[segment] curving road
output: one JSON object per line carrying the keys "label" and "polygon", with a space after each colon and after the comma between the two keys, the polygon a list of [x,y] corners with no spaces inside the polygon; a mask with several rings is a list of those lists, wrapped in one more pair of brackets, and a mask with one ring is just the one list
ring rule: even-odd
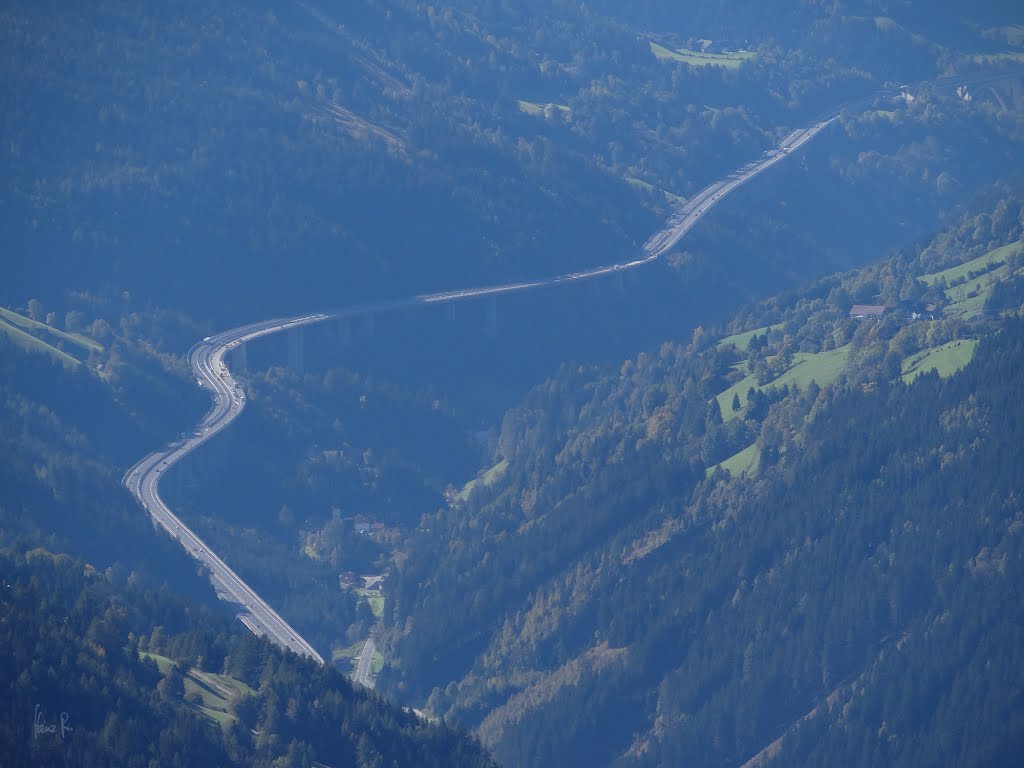
{"label": "curving road", "polygon": [[[788,135],[779,146],[697,193],[673,213],[664,226],[643,244],[640,257],[628,262],[538,280],[444,292],[302,316],[261,321],[205,338],[190,350],[188,358],[199,385],[211,391],[212,406],[190,434],[144,457],[125,474],[122,482],[159,524],[208,570],[219,597],[238,604],[238,617],[255,635],[264,636],[280,646],[323,663],[323,658],[168,508],[158,494],[159,481],[166,470],[230,424],[245,407],[245,394],[226,366],[224,356],[238,346],[259,337],[329,320],[386,312],[422,305],[457,301],[593,279],[652,263],[672,248],[710,209],[736,188],[787,157],[815,137],[837,117],[834,113]],[[373,649],[372,638],[364,646],[356,679],[365,684]]]}
{"label": "curving road", "polygon": [[219,597],[237,604],[239,608],[238,618],[255,634],[267,637],[280,646],[323,663],[323,658],[188,527],[176,516],[159,496],[158,487],[161,477],[166,470],[230,423],[241,413],[245,402],[244,393],[227,371],[223,356],[238,345],[267,332],[290,327],[296,320],[271,320],[209,337],[193,347],[189,354],[189,361],[200,385],[213,391],[213,406],[199,423],[192,434],[146,456],[127,471],[122,482],[149,512],[155,522],[161,526],[207,569]]}

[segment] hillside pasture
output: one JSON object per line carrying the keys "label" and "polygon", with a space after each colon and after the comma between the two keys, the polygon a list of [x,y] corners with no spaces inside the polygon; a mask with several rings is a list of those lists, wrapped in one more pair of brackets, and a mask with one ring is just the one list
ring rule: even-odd
{"label": "hillside pasture", "polygon": [[760,451],[756,442],[713,467],[709,467],[706,472],[709,477],[718,466],[727,471],[734,477],[755,473],[760,459]]}
{"label": "hillside pasture", "polygon": [[[752,388],[756,391],[777,388],[787,385],[794,385],[803,390],[813,381],[823,387],[833,383],[848,361],[850,346],[846,345],[840,348],[818,353],[796,353],[793,357],[793,365],[778,377],[764,385],[758,385],[754,374],[749,374],[717,396],[724,422],[742,415],[747,403],[747,392]],[[740,398],[741,411],[733,411],[732,402],[734,394]]]}
{"label": "hillside pasture", "polygon": [[[231,710],[232,701],[240,696],[257,695],[256,691],[243,682],[229,676],[202,671],[197,668],[190,668],[183,679],[185,702],[197,713],[220,725],[228,724],[236,719]],[[151,652],[139,651],[139,658],[153,660],[162,675],[167,675],[174,665],[174,661],[166,656]]]}
{"label": "hillside pasture", "polygon": [[971,339],[955,341],[919,352],[904,359],[901,364],[901,378],[905,383],[910,383],[918,376],[934,369],[940,377],[948,377],[965,367],[973,357],[978,341]]}
{"label": "hillside pasture", "polygon": [[756,53],[749,51],[736,51],[717,53],[701,52],[683,48],[673,49],[651,41],[650,49],[654,56],[661,60],[667,60],[686,64],[692,66],[720,66],[729,69],[737,69],[745,62],[755,57]]}
{"label": "hillside pasture", "polygon": [[50,345],[33,335],[12,324],[0,318],[0,332],[16,346],[31,353],[48,355],[67,368],[72,368],[80,364],[80,361],[64,352]]}
{"label": "hillside pasture", "polygon": [[59,329],[32,319],[10,309],[0,308],[0,329],[12,342],[26,350],[49,355],[68,368],[89,359],[90,355],[103,353],[104,349],[103,345],[93,339],[80,334]]}
{"label": "hillside pasture", "polygon": [[944,293],[948,302],[943,311],[950,316],[958,316],[964,319],[970,319],[980,314],[992,292],[992,288],[998,283],[1021,274],[1024,269],[1014,269],[1008,264],[1003,264],[995,269],[965,283],[946,289]]}
{"label": "hillside pasture", "polygon": [[919,280],[927,285],[931,286],[944,282],[947,286],[962,279],[967,280],[971,272],[977,273],[988,272],[1005,263],[1021,249],[1022,243],[1018,241],[1000,247],[969,261],[938,272],[920,276]]}
{"label": "hillside pasture", "polygon": [[797,353],[794,357],[794,365],[790,369],[767,385],[766,389],[780,387],[784,385],[795,385],[801,389],[805,389],[813,381],[824,387],[834,382],[848,361],[851,346],[847,345],[841,348],[819,353]]}
{"label": "hillside pasture", "polygon": [[741,351],[746,351],[753,336],[765,333],[770,329],[770,326],[763,327],[735,334],[722,338],[718,343],[719,346],[723,346],[732,345]]}
{"label": "hillside pasture", "polygon": [[502,459],[502,460],[477,477],[466,483],[458,494],[458,498],[464,501],[468,499],[474,488],[480,485],[487,487],[491,485],[499,479],[504,473],[508,466],[508,459]]}

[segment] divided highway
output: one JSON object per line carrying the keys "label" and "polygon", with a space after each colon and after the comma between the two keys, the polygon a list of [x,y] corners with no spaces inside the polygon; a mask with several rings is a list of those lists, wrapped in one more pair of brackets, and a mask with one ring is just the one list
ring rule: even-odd
{"label": "divided highway", "polygon": [[244,393],[229,373],[223,359],[226,353],[240,344],[264,334],[289,327],[305,317],[292,320],[267,321],[209,337],[193,347],[189,354],[189,361],[200,385],[212,391],[213,405],[190,435],[146,456],[126,472],[122,482],[149,512],[155,522],[161,526],[207,569],[219,597],[238,605],[238,618],[257,636],[266,636],[278,645],[324,664],[323,658],[188,527],[176,516],[159,496],[158,487],[160,479],[166,470],[215,434],[223,429],[241,413],[245,402]]}
{"label": "divided highway", "polygon": [[[128,470],[122,482],[155,520],[210,572],[211,581],[220,597],[238,605],[238,618],[255,634],[266,637],[278,645],[324,664],[323,658],[165,505],[158,492],[159,480],[169,468],[226,427],[240,415],[245,405],[245,394],[226,366],[225,355],[240,345],[263,336],[329,320],[397,310],[421,305],[458,301],[593,279],[648,264],[668,252],[711,208],[739,186],[788,156],[819,134],[836,118],[830,116],[789,134],[778,146],[696,194],[674,212],[663,228],[650,237],[642,247],[640,257],[632,261],[539,280],[421,295],[404,299],[296,317],[267,320],[229,330],[198,342],[187,355],[198,384],[211,392],[212,406],[189,435],[149,454]],[[372,639],[365,643],[356,679],[365,684],[374,647]]]}

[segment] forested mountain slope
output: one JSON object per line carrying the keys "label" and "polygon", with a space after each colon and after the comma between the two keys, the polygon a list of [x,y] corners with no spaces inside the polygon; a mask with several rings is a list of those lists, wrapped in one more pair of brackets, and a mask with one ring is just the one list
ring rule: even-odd
{"label": "forested mountain slope", "polygon": [[73,555],[103,570],[112,567],[139,584],[153,587],[168,583],[200,600],[213,598],[208,586],[195,575],[190,560],[176,543],[154,533],[150,522],[120,485],[123,467],[157,441],[172,438],[203,402],[180,383],[180,372],[148,347],[108,333],[90,349],[91,363],[77,362],[74,357],[25,334],[24,338],[36,343],[26,348],[15,343],[18,336],[0,335],[0,486],[0,534]]}
{"label": "forested mountain slope", "polygon": [[[795,10],[741,42],[732,29],[735,16],[758,17],[745,2],[727,14],[714,3],[695,3],[662,27],[647,24],[656,6],[599,9],[560,3],[499,4],[460,0],[441,9],[419,2],[218,2],[210,3],[96,3],[73,11],[59,4],[13,3],[0,15],[0,39],[7,54],[1,97],[3,227],[9,253],[0,301],[19,304],[33,297],[64,303],[70,290],[115,295],[127,290],[144,304],[172,307],[200,320],[239,321],[267,312],[292,311],[611,263],[632,252],[673,202],[752,158],[796,124],[891,81],[911,81],[978,67],[974,53],[1014,58],[1020,45],[991,36],[989,14],[974,10],[954,29],[961,47],[947,50],[929,37],[872,22],[873,4],[791,4]],[[677,53],[692,37],[711,42],[711,52],[744,47],[735,67]],[[912,191],[890,197],[932,200],[927,179],[903,178]],[[922,212],[905,208],[900,214],[912,232]],[[772,230],[803,221],[796,211],[791,220],[772,223]]]}
{"label": "forested mountain slope", "polygon": [[[698,328],[688,346],[670,344],[625,362],[618,376],[567,367],[507,416],[498,455],[508,465],[500,479],[423,522],[399,564],[388,602],[395,663],[387,684],[404,695],[428,696],[430,709],[473,723],[500,760],[510,765],[744,763],[820,706],[819,713],[782,742],[790,763],[827,761],[841,750],[853,764],[916,763],[926,742],[936,762],[974,764],[1012,753],[1021,747],[1016,587],[1020,570],[1021,415],[1015,388],[1024,353],[1024,325],[1008,317],[1022,306],[1021,199],[1004,192],[992,212],[966,218],[930,244],[860,271],[830,277],[749,309],[726,339]],[[861,304],[881,307],[882,317],[865,317]]]}
{"label": "forested mountain slope", "polygon": [[493,766],[481,748],[463,733],[426,722],[353,686],[338,673],[283,652],[255,638],[224,617],[181,602],[165,592],[146,591],[67,556],[38,549],[23,551],[17,546],[0,548],[0,636],[5,652],[0,663],[0,687],[3,691],[0,758],[5,766],[132,766],[161,765],[280,766],[339,765]]}

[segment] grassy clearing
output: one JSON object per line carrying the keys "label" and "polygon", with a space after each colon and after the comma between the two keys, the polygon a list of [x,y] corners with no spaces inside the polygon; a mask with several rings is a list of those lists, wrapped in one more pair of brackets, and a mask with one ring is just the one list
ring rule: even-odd
{"label": "grassy clearing", "polygon": [[949,377],[966,366],[972,358],[978,342],[972,339],[950,342],[944,345],[922,351],[903,360],[901,364],[902,378],[904,382],[910,383],[918,376],[933,369],[942,377]]}
{"label": "grassy clearing", "polygon": [[172,660],[167,657],[154,653],[142,651],[139,651],[139,658],[152,659],[156,663],[161,674],[166,675],[170,670],[174,663]]}
{"label": "grassy clearing", "polygon": [[624,177],[624,180],[631,186],[653,193],[661,193],[668,202],[681,204],[686,202],[686,198],[684,198],[664,190],[660,190],[649,183],[634,177]]}
{"label": "grassy clearing", "polygon": [[186,700],[194,702],[197,696],[201,702],[198,706],[204,709],[227,713],[228,698],[222,695],[214,689],[197,681],[190,675],[184,678],[184,685]]}
{"label": "grassy clearing", "polygon": [[531,116],[551,119],[557,116],[566,118],[571,117],[571,108],[566,105],[554,103],[538,103],[522,100],[517,100],[519,110]]}
{"label": "grassy clearing", "polygon": [[4,334],[14,345],[32,353],[48,355],[68,368],[74,367],[80,364],[79,360],[56,348],[16,326],[0,320],[0,333]]}
{"label": "grassy clearing", "polygon": [[725,337],[718,342],[719,346],[733,345],[742,351],[746,351],[753,336],[762,334],[768,331],[770,326],[763,327],[740,333]]}
{"label": "grassy clearing", "polygon": [[[749,374],[717,396],[723,420],[727,421],[741,415],[747,404],[747,394],[750,389],[759,389],[756,378],[753,374]],[[739,396],[741,411],[733,411],[732,402],[734,395]],[[745,362],[741,367],[745,370]]]}
{"label": "grassy clearing", "polygon": [[[763,386],[758,385],[754,374],[748,375],[717,396],[724,422],[742,415],[747,403],[747,392],[752,388],[756,391],[781,387],[785,385],[794,385],[803,390],[813,381],[823,387],[833,383],[848,361],[850,347],[847,345],[837,349],[819,353],[796,353],[793,358],[793,365],[787,371]],[[734,394],[740,398],[741,411],[733,411],[732,404]],[[745,370],[745,362],[741,369]]]}
{"label": "grassy clearing", "polygon": [[964,286],[950,289],[945,293],[950,302],[944,309],[946,316],[958,316],[964,319],[970,319],[975,317],[979,314],[988,298],[988,290],[991,286],[987,284],[979,290],[973,286],[969,289]]}
{"label": "grassy clearing", "polygon": [[834,382],[848,361],[851,346],[847,345],[840,348],[820,353],[798,353],[794,355],[794,366],[785,373],[768,384],[765,388],[781,387],[785,384],[795,385],[804,390],[812,381],[823,387]]}
{"label": "grassy clearing", "polygon": [[380,591],[376,590],[370,590],[362,588],[358,588],[354,590],[356,594],[366,600],[375,618],[382,618],[384,607],[384,598]]}
{"label": "grassy clearing", "polygon": [[[239,696],[258,694],[255,690],[243,682],[229,676],[212,673],[192,668],[186,674],[183,681],[186,704],[196,712],[220,725],[232,723],[236,718],[231,712],[232,701]],[[139,657],[154,660],[161,674],[166,675],[174,665],[173,660],[159,654],[140,651]]]}
{"label": "grassy clearing", "polygon": [[481,475],[465,484],[458,495],[459,499],[464,500],[468,499],[471,492],[479,485],[486,487],[491,485],[499,479],[504,473],[508,466],[508,459],[503,459]]}
{"label": "grassy clearing", "polygon": [[196,669],[192,669],[189,674],[197,681],[222,691],[224,695],[230,696],[251,695],[257,695],[257,691],[241,681],[226,675],[206,672]]}
{"label": "grassy clearing", "polygon": [[370,667],[370,674],[374,676],[379,674],[383,666],[384,661],[383,657],[379,652],[375,650],[371,658]]}
{"label": "grassy clearing", "polygon": [[1007,264],[1003,264],[995,269],[963,284],[946,289],[944,293],[949,303],[944,308],[945,314],[949,316],[959,316],[965,319],[969,319],[979,314],[991,294],[993,287],[999,282],[1019,274],[1024,270],[1014,270]]}
{"label": "grassy clearing", "polygon": [[0,318],[8,323],[17,327],[51,345],[55,345],[59,342],[69,345],[77,352],[87,355],[91,352],[102,352],[104,348],[100,343],[81,334],[64,331],[34,320],[7,309],[0,308]]}
{"label": "grassy clearing", "polygon": [[365,641],[359,641],[349,646],[341,648],[341,647],[332,649],[332,661],[336,662],[343,659],[353,661],[360,651]]}
{"label": "grassy clearing", "polygon": [[[720,463],[721,468],[727,471],[735,477],[748,474],[752,474],[756,471],[760,458],[760,450],[755,443],[744,449]],[[709,467],[705,472],[709,476],[715,471],[716,467]]]}
{"label": "grassy clearing", "polygon": [[962,264],[934,273],[922,276],[918,279],[927,285],[931,286],[943,281],[949,284],[968,277],[969,273],[974,272],[989,271],[1004,263],[1021,250],[1022,245],[1019,241],[995,249],[983,255]]}
{"label": "grassy clearing", "polygon": [[229,725],[238,719],[233,714],[220,710],[200,705],[195,705],[194,709],[222,727]]}
{"label": "grassy clearing", "polygon": [[720,53],[704,53],[683,48],[679,49],[671,49],[651,41],[650,46],[651,51],[659,60],[668,60],[686,64],[692,66],[720,66],[730,69],[738,69],[744,62],[753,58],[756,54],[750,51],[736,51]]}

